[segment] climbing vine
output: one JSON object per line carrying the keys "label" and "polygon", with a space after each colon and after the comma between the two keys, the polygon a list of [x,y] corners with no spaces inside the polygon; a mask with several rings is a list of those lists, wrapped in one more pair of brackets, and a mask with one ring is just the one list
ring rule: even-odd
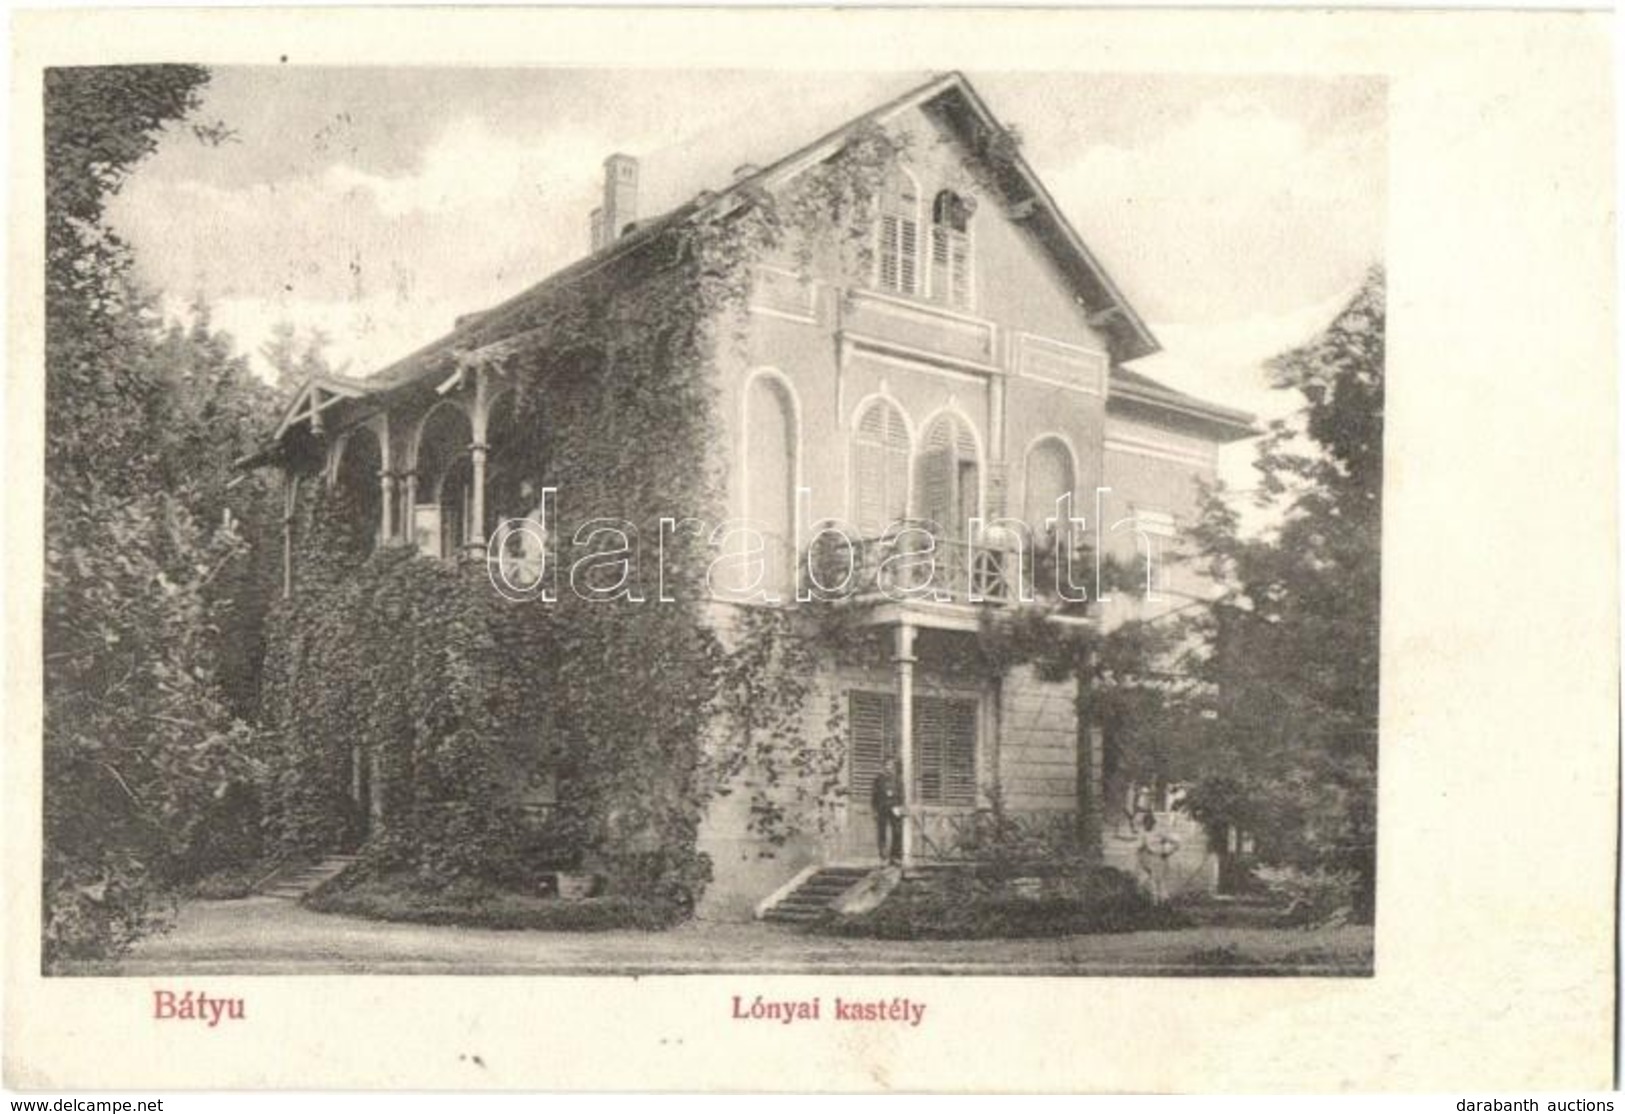
{"label": "climbing vine", "polygon": [[[591,523],[614,519],[629,537],[631,578],[621,584],[614,559],[558,589],[554,602],[506,600],[492,589],[483,562],[430,562],[399,546],[372,553],[342,492],[308,480],[297,523],[296,589],[272,617],[261,714],[271,743],[264,788],[268,829],[283,854],[311,856],[361,839],[366,870],[409,873],[431,888],[471,877],[522,884],[540,868],[590,869],[614,891],[693,907],[711,870],[696,845],[700,821],[713,797],[743,794],[750,828],[770,850],[803,831],[828,832],[843,801],[845,720],[839,692],[818,684],[826,663],[883,665],[890,657],[882,634],[863,623],[861,605],[825,601],[789,608],[738,608],[720,625],[704,600],[711,550],[698,532],[662,532],[661,519],[716,521],[725,486],[719,443],[717,367],[729,343],[740,343],[755,263],[788,252],[804,271],[868,272],[873,204],[912,140],[871,126],[788,185],[686,211],[665,227],[636,232],[617,258],[468,324],[461,349],[440,355],[447,372],[473,364],[509,388],[527,473],[560,493],[548,528],[568,546]],[[968,649],[929,648],[950,670],[985,677],[1034,660],[1055,676],[1080,675],[1078,652],[1038,616],[991,621]],[[660,538],[658,585],[645,573],[657,563],[644,548]],[[543,781],[552,791],[540,809],[528,791]]]}

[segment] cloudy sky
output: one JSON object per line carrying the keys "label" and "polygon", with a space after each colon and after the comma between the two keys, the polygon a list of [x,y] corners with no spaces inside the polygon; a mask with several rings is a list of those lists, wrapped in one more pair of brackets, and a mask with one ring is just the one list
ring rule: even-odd
{"label": "cloudy sky", "polygon": [[[759,72],[251,67],[216,70],[202,113],[235,129],[237,141],[212,149],[177,131],[133,176],[113,206],[113,221],[134,243],[144,276],[176,309],[201,294],[244,352],[254,353],[278,320],[328,332],[334,361],[363,376],[448,330],[457,315],[491,305],[584,254],[604,156],[621,150],[642,160],[641,215],[653,215],[726,180],[736,164],[768,162],[927,77],[921,74],[771,74]],[[1271,417],[1289,401],[1268,390],[1259,363],[1322,327],[1382,254],[1386,190],[1384,87],[1379,80],[970,73],[995,113],[1021,131],[1026,155],[1082,235],[1164,344],[1164,352],[1134,365],[1174,386]]]}

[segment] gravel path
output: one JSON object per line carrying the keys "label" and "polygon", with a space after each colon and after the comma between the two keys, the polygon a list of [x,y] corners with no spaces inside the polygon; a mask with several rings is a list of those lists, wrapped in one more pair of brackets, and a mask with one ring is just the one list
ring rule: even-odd
{"label": "gravel path", "polygon": [[396,924],[314,912],[286,900],[259,897],[239,901],[195,902],[182,907],[173,931],[146,941],[119,963],[84,965],[77,974],[445,974],[632,975],[697,973],[1203,975],[1370,975],[1373,936],[1369,927],[1304,930],[1213,928],[1033,940],[895,941],[833,939],[774,925],[694,922],[663,932],[560,933]]}

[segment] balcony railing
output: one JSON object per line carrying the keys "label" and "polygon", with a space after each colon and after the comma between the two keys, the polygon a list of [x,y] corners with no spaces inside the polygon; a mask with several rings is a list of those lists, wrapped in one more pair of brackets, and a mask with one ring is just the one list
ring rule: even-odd
{"label": "balcony railing", "polygon": [[920,529],[911,529],[876,537],[864,538],[809,554],[804,572],[815,572],[814,588],[829,592],[843,586],[836,594],[869,601],[877,597],[902,602],[1008,605],[1019,601],[1023,567],[1022,552],[1018,546],[976,544],[932,534]]}
{"label": "balcony railing", "polygon": [[989,530],[982,540],[974,542],[950,536],[916,520],[907,520],[881,536],[853,538],[831,530],[820,535],[816,544],[797,553],[790,540],[778,535],[759,535],[761,548],[753,562],[738,564],[712,584],[722,598],[768,598],[777,602],[800,598],[956,606],[986,605],[1000,607],[1036,602],[1057,603],[1058,564],[1071,558],[1087,576],[1087,553],[1060,546],[1046,536],[1024,543],[1011,532]]}

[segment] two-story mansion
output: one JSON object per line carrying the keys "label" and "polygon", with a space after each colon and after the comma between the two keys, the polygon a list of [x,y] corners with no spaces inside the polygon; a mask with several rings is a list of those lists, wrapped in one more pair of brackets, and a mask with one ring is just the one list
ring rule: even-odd
{"label": "two-story mansion", "polygon": [[[1014,580],[1006,549],[982,545],[972,523],[1008,515],[1041,525],[1068,492],[1099,544],[1126,557],[1169,543],[1194,513],[1198,480],[1213,476],[1219,446],[1255,433],[1250,416],[1172,390],[1123,366],[1158,350],[1157,342],[1018,151],[992,177],[964,172],[975,139],[1000,129],[978,93],[957,73],[937,77],[764,168],[749,166],[675,210],[648,220],[638,212],[639,163],[620,153],[607,158],[602,208],[590,215],[592,254],[498,307],[462,320],[441,340],[364,380],[311,380],[289,409],[277,438],[322,447],[324,482],[347,487],[383,545],[415,545],[428,560],[479,552],[498,521],[530,512],[532,500],[497,463],[506,415],[501,379],[467,354],[511,343],[526,306],[602,267],[638,267],[639,254],[676,223],[780,189],[836,153],[856,130],[878,126],[911,139],[875,205],[868,275],[807,272],[805,260],[766,260],[756,267],[742,343],[720,346],[713,368],[723,433],[716,447],[729,513],[776,539],[765,586],[791,597],[808,522],[836,520],[857,534],[861,569],[872,576],[886,550],[878,539],[894,521],[920,518],[940,525],[937,590],[929,597],[885,601],[866,615],[890,633],[890,663],[828,662],[816,682],[845,711],[845,818],[826,834],[802,834],[766,858],[745,825],[740,797],[719,798],[701,832],[717,873],[705,909],[714,915],[743,914],[810,864],[876,860],[869,786],[892,755],[903,761],[910,805],[908,854],[943,854],[955,821],[999,796],[1007,808],[1029,814],[1074,815],[1081,784],[1109,816],[1131,787],[1113,782],[1098,735],[1081,748],[1072,685],[1046,684],[1022,668],[996,680],[960,674],[933,658],[930,647],[976,632],[980,609],[1008,606]],[[1159,589],[1177,602],[1203,590],[1187,569],[1159,566]],[[1145,603],[1122,600],[1095,613],[1111,624]]]}

